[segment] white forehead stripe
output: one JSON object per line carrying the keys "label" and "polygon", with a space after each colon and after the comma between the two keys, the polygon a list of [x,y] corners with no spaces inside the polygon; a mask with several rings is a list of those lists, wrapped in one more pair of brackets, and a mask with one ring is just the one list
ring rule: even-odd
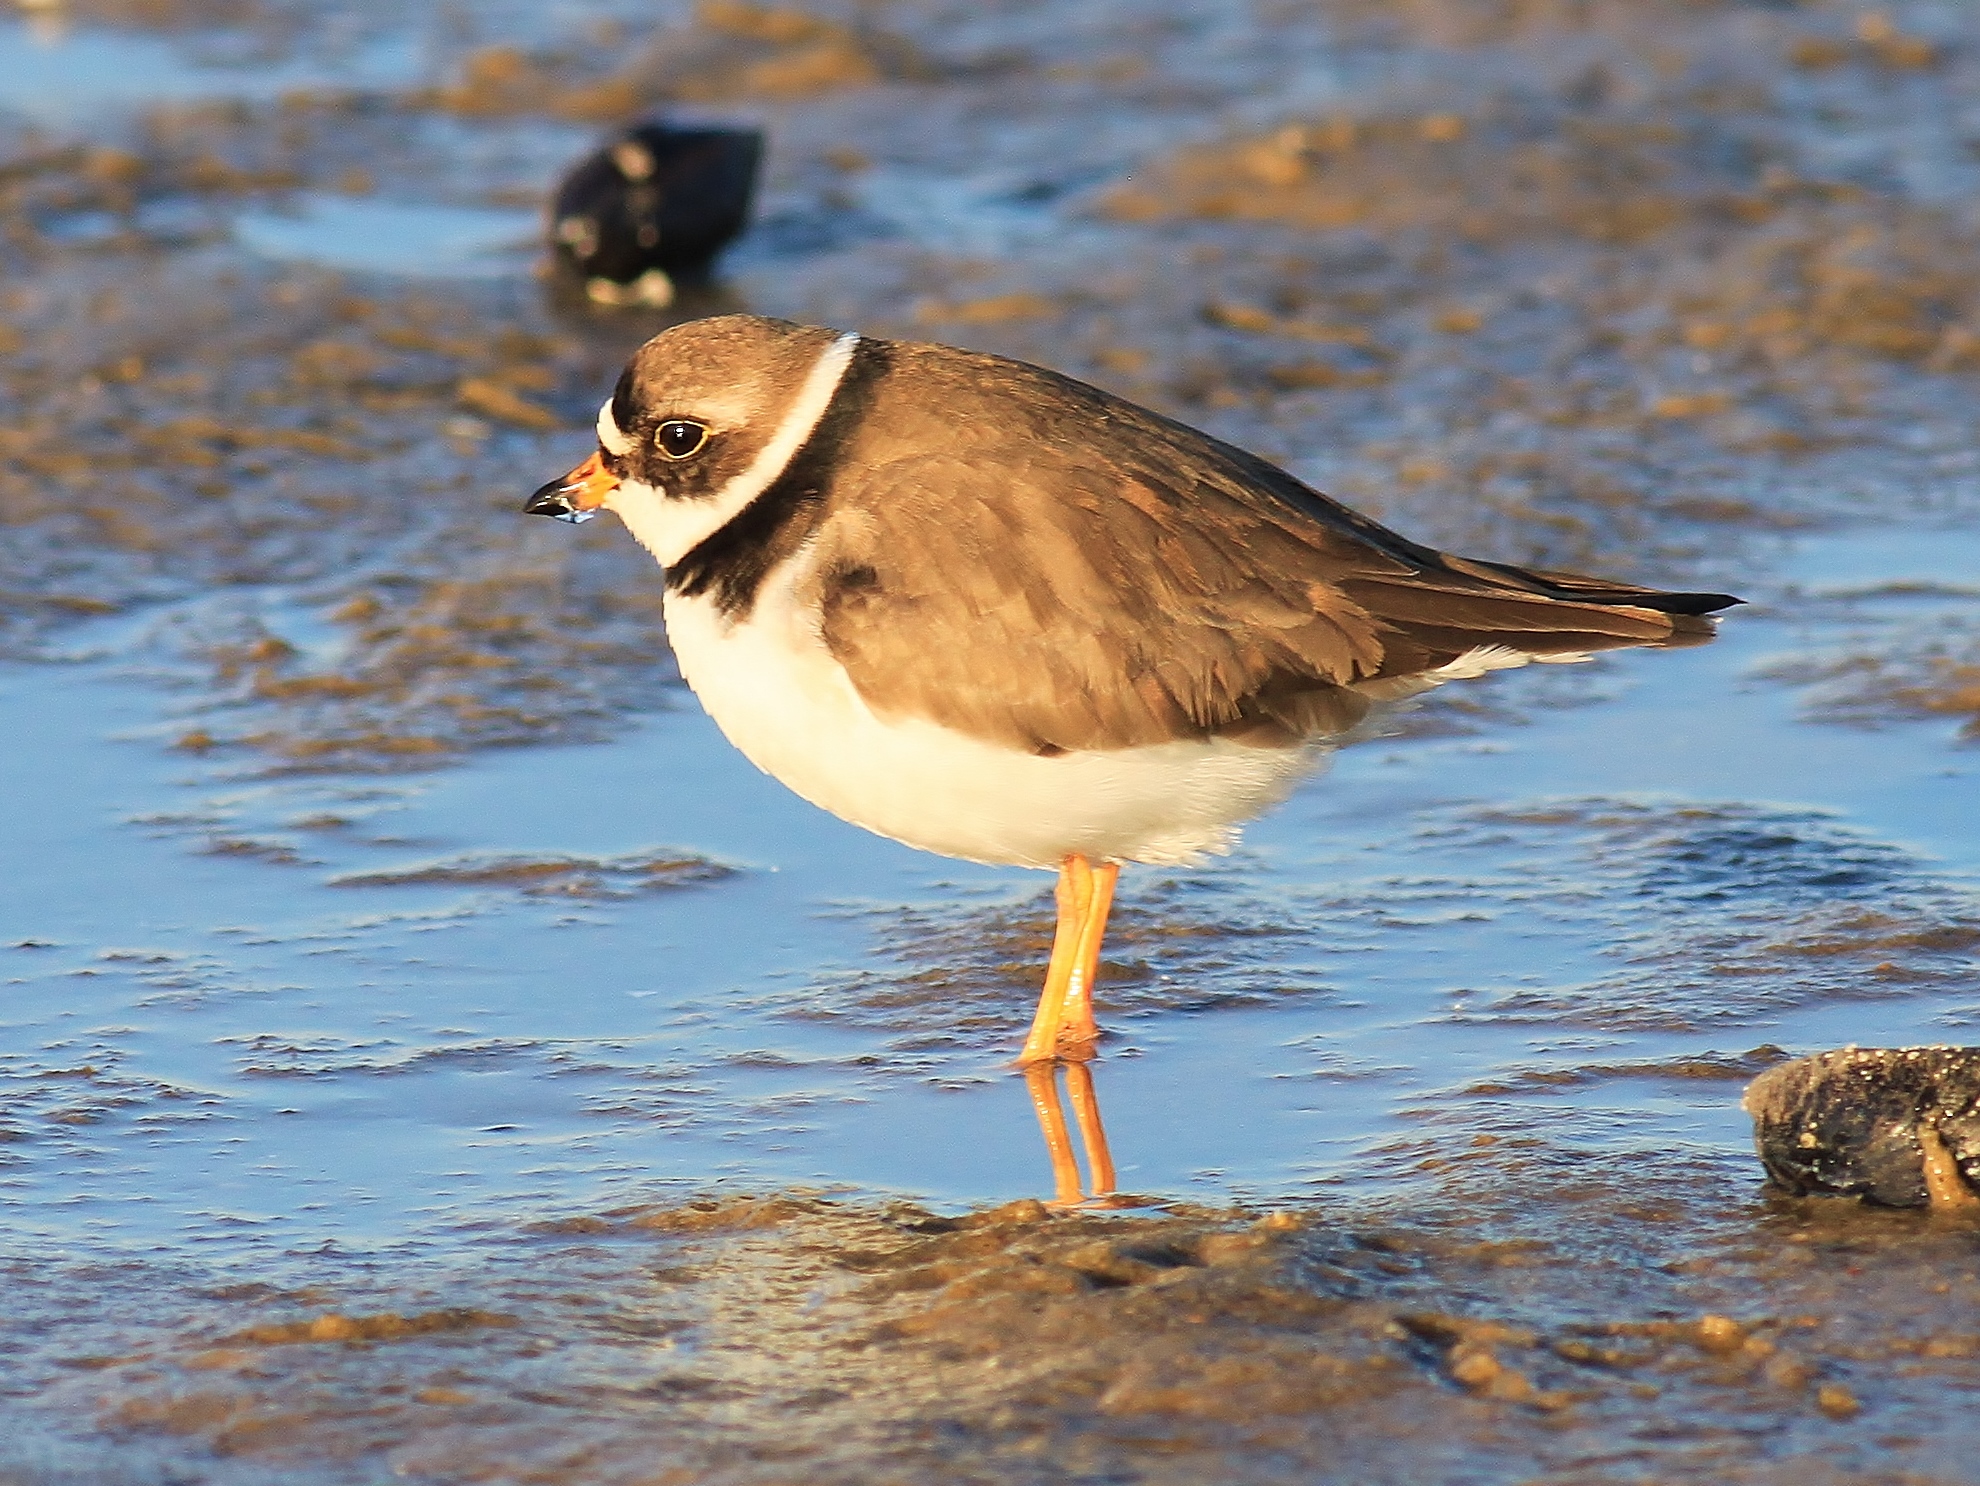
{"label": "white forehead stripe", "polygon": [[615,457],[623,457],[631,450],[632,442],[618,427],[612,415],[612,399],[608,398],[601,406],[597,421],[597,436],[600,444],[607,452]]}
{"label": "white forehead stripe", "polygon": [[[623,482],[605,502],[664,567],[671,566],[737,516],[778,479],[821,422],[849,368],[860,337],[851,331],[835,339],[813,364],[774,433],[749,465],[711,496],[695,499],[672,497],[632,479]],[[609,403],[601,422],[609,422]]]}

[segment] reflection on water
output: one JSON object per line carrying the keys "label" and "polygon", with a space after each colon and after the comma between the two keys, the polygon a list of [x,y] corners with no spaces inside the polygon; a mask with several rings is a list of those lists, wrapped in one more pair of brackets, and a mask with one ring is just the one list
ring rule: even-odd
{"label": "reflection on water", "polygon": [[[1054,1180],[1053,1203],[1064,1206],[1110,1198],[1117,1192],[1116,1172],[1101,1113],[1090,1060],[1031,1062],[1024,1069],[1028,1091],[1044,1138]],[[1084,1182],[1072,1146],[1060,1093],[1061,1077],[1071,1103],[1085,1161],[1086,1176]]]}

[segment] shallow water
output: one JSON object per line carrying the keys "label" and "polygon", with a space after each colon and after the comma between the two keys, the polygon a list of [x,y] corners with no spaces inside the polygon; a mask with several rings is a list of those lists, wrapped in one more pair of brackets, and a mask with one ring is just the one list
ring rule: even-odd
{"label": "shallow water", "polygon": [[[1706,79],[1673,116],[1745,143],[1665,167],[1704,202],[1670,240],[1522,238],[1525,202],[1473,201],[1460,253],[1413,236],[1450,194],[1419,152],[1496,128],[1638,144],[1635,11],[1483,13],[1429,0],[1388,13],[1068,6],[949,14],[934,4],[796,23],[721,9],[656,34],[611,6],[325,20],[309,9],[69,18],[55,41],[0,26],[0,110],[28,120],[0,343],[10,452],[0,714],[15,783],[0,840],[0,1180],[19,1431],[0,1451],[0,1481],[1117,1479],[1364,1480],[1960,1480],[1980,1319],[1970,1233],[1765,1197],[1738,1092],[1779,1056],[1839,1045],[1967,1041],[1980,1014],[1980,800],[1966,684],[1980,553],[1959,224],[1905,213],[1963,197],[1954,103],[1974,86],[1962,13],[1908,7],[1890,36],[1828,7],[1703,6],[1667,22]],[[653,611],[659,577],[610,521],[574,532],[520,519],[522,496],[573,457],[620,357],[654,326],[576,311],[530,278],[531,192],[605,120],[560,100],[681,55],[680,98],[769,120],[775,144],[759,221],[705,301],[982,345],[1063,365],[1257,448],[1438,543],[1743,594],[1713,645],[1512,673],[1446,693],[1307,783],[1225,860],[1127,873],[1102,973],[1098,1093],[1133,1214],[984,1210],[1053,1191],[1016,1051],[1050,942],[1046,880],[919,855],[815,812],[735,755],[672,676]],[[1775,281],[1818,240],[1856,246],[1796,309],[1811,339],[1780,353]],[[1333,143],[1341,109],[1401,185],[1329,226],[1359,167]],[[1832,178],[1759,187],[1761,157]],[[240,101],[241,118],[170,113],[192,98]]]}
{"label": "shallow water", "polygon": [[524,275],[537,252],[538,216],[527,212],[431,204],[331,198],[298,200],[279,213],[245,213],[234,222],[235,236],[249,251],[269,259],[310,263],[341,270],[455,278]]}
{"label": "shallow water", "polygon": [[[0,697],[23,777],[87,782],[24,800],[15,840],[35,868],[10,894],[10,1105],[33,1136],[10,1151],[14,1230],[55,1241],[364,1244],[649,1198],[668,1183],[800,1184],[966,1205],[1039,1193],[1042,1175],[1021,1083],[1007,1068],[1045,926],[1039,878],[930,859],[842,825],[753,771],[687,700],[606,744],[486,753],[441,774],[359,781],[238,778],[156,751],[157,695],[115,661],[10,667]],[[1290,1201],[1394,1178],[1393,1141],[1530,1125],[1578,1147],[1696,1151],[1738,1180],[1748,1168],[1746,1120],[1735,1101],[1749,1048],[1946,1041],[1980,1006],[1963,956],[1922,985],[1866,983],[1868,948],[1833,965],[1768,956],[1769,929],[1812,937],[1859,908],[1936,923],[1980,918],[1980,834],[1971,763],[1930,723],[1844,731],[1799,722],[1792,693],[1748,679],[1781,649],[1809,643],[1804,624],[1768,604],[1735,615],[1711,648],[1607,660],[1555,706],[1541,690],[1523,725],[1469,737],[1379,741],[1350,750],[1215,865],[1129,873],[1102,1007],[1121,1007],[1099,1076],[1127,1191]],[[1838,534],[1789,543],[1776,580],[1812,592],[1958,580],[1980,557],[1968,533]],[[942,958],[980,935],[1023,932],[988,984],[945,985]],[[719,869],[662,876],[531,876],[531,865],[657,858]],[[1757,963],[1730,983],[1711,974],[1749,943]],[[1717,1079],[1659,1072],[1719,1058]]]}
{"label": "shallow water", "polygon": [[271,99],[286,91],[313,87],[405,88],[421,80],[423,58],[417,43],[403,36],[338,34],[334,22],[306,56],[283,55],[287,48],[272,49],[266,34],[201,30],[176,38],[123,29],[74,25],[59,3],[24,19],[0,19],[0,75],[8,79],[0,106],[47,126],[72,129],[108,114],[142,105],[226,99]]}

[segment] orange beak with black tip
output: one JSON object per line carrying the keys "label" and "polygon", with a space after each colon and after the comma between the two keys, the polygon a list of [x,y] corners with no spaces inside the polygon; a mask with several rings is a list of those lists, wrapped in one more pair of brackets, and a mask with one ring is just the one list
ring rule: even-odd
{"label": "orange beak with black tip", "polygon": [[546,516],[575,524],[590,520],[618,486],[618,478],[606,467],[602,454],[597,452],[560,479],[553,480],[536,490],[523,507],[525,513]]}

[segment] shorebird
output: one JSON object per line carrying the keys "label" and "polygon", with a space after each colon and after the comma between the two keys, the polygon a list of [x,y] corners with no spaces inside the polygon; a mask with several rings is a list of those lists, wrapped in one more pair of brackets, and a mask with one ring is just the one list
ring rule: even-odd
{"label": "shorebird", "polygon": [[598,416],[596,453],[531,496],[526,511],[577,521],[610,509],[664,569],[666,629],[683,675],[727,738],[766,773],[843,819],[918,848],[973,861],[1057,870],[1058,928],[1021,1064],[1083,1064],[1098,1039],[1091,992],[1120,865],[1185,862],[1230,849],[1243,822],[1282,799],[1334,746],[1369,729],[1387,709],[1444,682],[1621,647],[1699,644],[1732,599],[1450,556],[1391,532],[1258,457],[1074,379],[1037,366],[941,345],[891,341],[760,317],[724,316],[671,327],[636,352]]}

